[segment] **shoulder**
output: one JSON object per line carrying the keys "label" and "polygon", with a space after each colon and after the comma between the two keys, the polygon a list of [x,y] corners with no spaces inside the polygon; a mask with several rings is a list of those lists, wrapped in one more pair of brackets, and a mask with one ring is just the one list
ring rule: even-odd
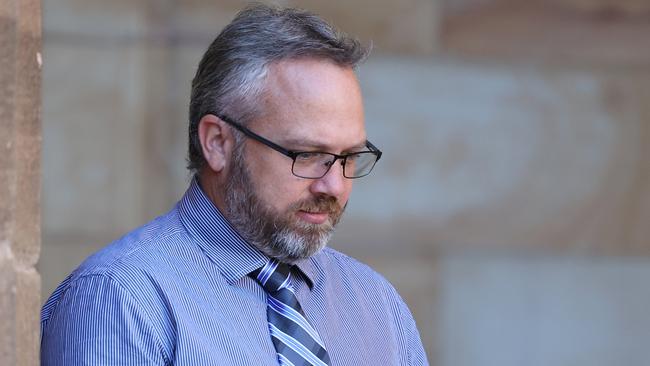
{"label": "shoulder", "polygon": [[162,288],[167,287],[170,282],[178,281],[181,270],[184,259],[179,253],[192,250],[191,240],[180,221],[175,207],[168,213],[132,231],[89,257],[58,286],[43,306],[41,313],[41,330],[43,339],[53,345],[63,329],[71,330],[67,341],[83,343],[83,339],[104,338],[111,334],[104,334],[101,330],[122,329],[114,335],[124,334],[123,328],[136,327],[148,349],[169,350],[169,339],[165,335],[172,329]]}
{"label": "shoulder", "polygon": [[44,305],[41,316],[41,321],[46,323],[63,301],[72,297],[96,297],[98,291],[108,293],[112,291],[120,294],[120,298],[128,297],[133,301],[141,301],[150,300],[155,294],[157,281],[164,276],[169,276],[171,265],[170,258],[179,258],[174,252],[182,246],[188,247],[189,238],[180,223],[176,209],[136,229],[110,244],[89,257],[83,262],[58,286]]}
{"label": "shoulder", "polygon": [[400,354],[401,364],[408,365],[428,365],[426,357],[415,321],[409,308],[392,284],[380,274],[367,265],[349,256],[327,247],[318,255],[317,264],[323,268],[324,275],[328,293],[336,294],[336,302],[343,304],[343,307],[354,314],[354,319],[369,319],[364,323],[364,327],[371,327],[373,322],[381,324],[381,333],[383,337],[393,337]]}
{"label": "shoulder", "polygon": [[108,277],[101,275],[86,275],[75,280],[67,279],[53,294],[43,308],[41,318],[41,361],[43,365],[80,364],[167,364],[171,357],[171,347],[164,322],[157,321],[150,309],[142,306],[125,287]]}
{"label": "shoulder", "polygon": [[340,282],[343,286],[357,288],[361,291],[374,294],[379,295],[392,302],[403,302],[393,285],[382,275],[366,264],[350,256],[328,247],[326,247],[319,255],[317,259],[318,264],[323,270],[330,281]]}
{"label": "shoulder", "polygon": [[155,263],[164,259],[165,254],[184,241],[188,240],[187,234],[179,220],[177,210],[173,210],[128,233],[87,258],[71,273],[70,280],[92,275],[114,277],[124,270],[129,267],[146,268],[155,268]]}

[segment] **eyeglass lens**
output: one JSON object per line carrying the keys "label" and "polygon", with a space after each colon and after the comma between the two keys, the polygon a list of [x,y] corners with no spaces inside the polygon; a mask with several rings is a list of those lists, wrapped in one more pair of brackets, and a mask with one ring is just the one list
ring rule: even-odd
{"label": "eyeglass lens", "polygon": [[[336,157],[332,155],[323,153],[302,153],[296,156],[293,166],[293,174],[300,177],[307,178],[321,178],[328,172]],[[372,170],[377,159],[377,155],[372,152],[361,152],[348,155],[345,161],[343,175],[348,178],[358,178],[367,175]]]}

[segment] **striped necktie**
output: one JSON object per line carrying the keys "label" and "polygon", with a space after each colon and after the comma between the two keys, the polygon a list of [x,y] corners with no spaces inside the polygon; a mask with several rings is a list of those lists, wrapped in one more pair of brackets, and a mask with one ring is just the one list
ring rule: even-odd
{"label": "striped necktie", "polygon": [[295,366],[327,366],[331,362],[322,341],[315,330],[306,319],[303,311],[294,293],[292,282],[291,270],[289,266],[272,258],[264,267],[249,274],[260,283],[267,293],[267,312],[270,332],[272,340],[277,352],[280,365]]}

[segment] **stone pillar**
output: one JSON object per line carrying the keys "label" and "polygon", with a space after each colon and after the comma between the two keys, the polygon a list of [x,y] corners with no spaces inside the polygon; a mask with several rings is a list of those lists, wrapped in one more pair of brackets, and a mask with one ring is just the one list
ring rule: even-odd
{"label": "stone pillar", "polygon": [[40,277],[35,268],[40,253],[40,162],[41,140],[40,109],[41,61],[41,6],[39,0],[0,0],[0,365],[38,365],[40,289]]}

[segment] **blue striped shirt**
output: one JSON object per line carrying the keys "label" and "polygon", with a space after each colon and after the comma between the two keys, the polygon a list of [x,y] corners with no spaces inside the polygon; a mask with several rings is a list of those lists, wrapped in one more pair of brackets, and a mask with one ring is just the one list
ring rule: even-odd
{"label": "blue striped shirt", "polygon": [[[88,258],[59,285],[43,307],[41,317],[41,363],[45,365],[278,365],[277,355],[269,334],[266,295],[262,287],[247,274],[263,266],[267,258],[243,240],[208,199],[194,180],[180,202],[168,213],[130,233]],[[299,271],[294,285],[296,294],[307,317],[325,344],[333,365],[428,365],[416,326],[408,308],[392,286],[376,272],[355,260],[330,248],[326,248],[318,254],[298,264]]]}

